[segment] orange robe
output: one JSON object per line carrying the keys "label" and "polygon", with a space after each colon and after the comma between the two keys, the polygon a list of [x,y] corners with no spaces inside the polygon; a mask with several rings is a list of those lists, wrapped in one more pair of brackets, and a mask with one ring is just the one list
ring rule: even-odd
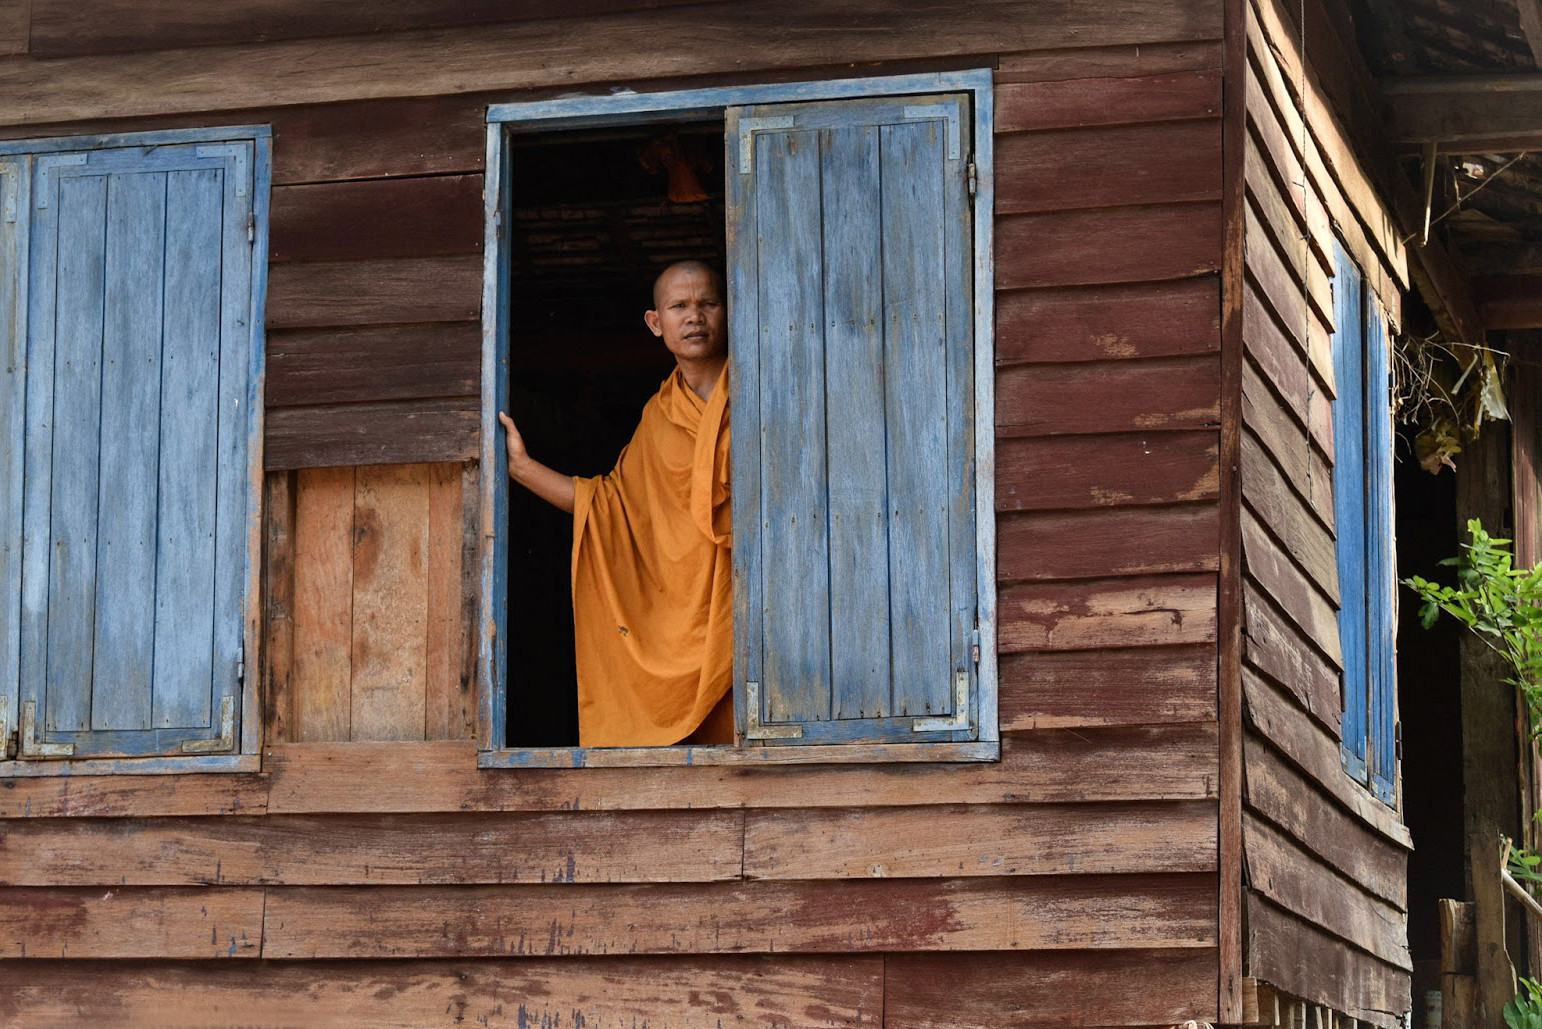
{"label": "orange robe", "polygon": [[677,368],[647,403],[636,431],[611,473],[593,478],[576,478],[572,567],[580,741],[584,747],[674,745],[694,732],[730,690],[732,671],[732,598],[727,365],[706,402],[696,395]]}

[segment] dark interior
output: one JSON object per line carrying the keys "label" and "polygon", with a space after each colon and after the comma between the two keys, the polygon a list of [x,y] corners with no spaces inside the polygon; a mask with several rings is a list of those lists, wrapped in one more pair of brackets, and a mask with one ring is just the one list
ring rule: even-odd
{"label": "dark interior", "polygon": [[[724,264],[723,121],[515,135],[512,145],[510,408],[533,457],[566,474],[589,476],[607,473],[634,430],[642,408],[674,365],[668,353],[644,325],[653,279],[670,262],[691,258]],[[570,572],[572,518],[512,484],[510,492],[507,746],[577,746],[578,734]]]}

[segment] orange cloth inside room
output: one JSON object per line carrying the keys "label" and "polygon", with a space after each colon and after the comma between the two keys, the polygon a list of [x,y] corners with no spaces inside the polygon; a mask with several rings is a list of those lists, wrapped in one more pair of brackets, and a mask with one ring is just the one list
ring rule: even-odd
{"label": "orange cloth inside room", "polygon": [[729,462],[728,373],[726,365],[707,400],[700,399],[676,368],[646,405],[636,432],[609,475],[576,479],[572,571],[580,742],[585,747],[672,745],[698,732],[691,742],[731,742],[731,720],[722,717],[732,678],[732,591]]}

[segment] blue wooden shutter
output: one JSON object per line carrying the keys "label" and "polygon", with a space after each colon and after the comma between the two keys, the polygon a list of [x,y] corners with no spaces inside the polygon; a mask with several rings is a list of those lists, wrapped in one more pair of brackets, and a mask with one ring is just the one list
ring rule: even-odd
{"label": "blue wooden shutter", "polygon": [[1366,754],[1369,784],[1378,797],[1389,805],[1395,803],[1395,687],[1396,575],[1393,516],[1393,444],[1389,378],[1390,358],[1386,327],[1373,294],[1364,290],[1366,490],[1366,665],[1368,698]]}
{"label": "blue wooden shutter", "polygon": [[22,537],[23,438],[25,405],[24,350],[26,327],[26,265],[30,163],[27,157],[0,157],[0,591],[0,728],[0,759],[4,756],[7,737],[17,724],[18,707]]}
{"label": "blue wooden shutter", "polygon": [[731,108],[727,125],[733,442],[736,681],[740,727],[747,741],[772,743],[963,741],[978,734],[974,652],[976,594],[969,116],[964,97],[941,95]]}
{"label": "blue wooden shutter", "polygon": [[243,612],[250,580],[249,527],[255,504],[249,485],[248,438],[253,422],[252,268],[253,144],[237,142],[122,148],[34,155],[31,202],[20,678],[22,757],[173,755],[234,750],[243,645]]}
{"label": "blue wooden shutter", "polygon": [[1363,285],[1359,271],[1342,249],[1336,246],[1333,290],[1335,327],[1332,343],[1335,396],[1333,403],[1335,528],[1340,600],[1339,629],[1343,660],[1344,712],[1342,722],[1342,750],[1345,767],[1358,781],[1366,782],[1368,701],[1367,626],[1366,451],[1366,402]]}

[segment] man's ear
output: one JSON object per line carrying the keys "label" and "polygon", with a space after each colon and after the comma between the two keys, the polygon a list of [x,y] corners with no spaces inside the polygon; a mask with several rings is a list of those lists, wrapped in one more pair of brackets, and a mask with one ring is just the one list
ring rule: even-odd
{"label": "man's ear", "polygon": [[662,337],[662,332],[661,324],[657,310],[649,310],[644,312],[644,320],[647,326],[655,337]]}

